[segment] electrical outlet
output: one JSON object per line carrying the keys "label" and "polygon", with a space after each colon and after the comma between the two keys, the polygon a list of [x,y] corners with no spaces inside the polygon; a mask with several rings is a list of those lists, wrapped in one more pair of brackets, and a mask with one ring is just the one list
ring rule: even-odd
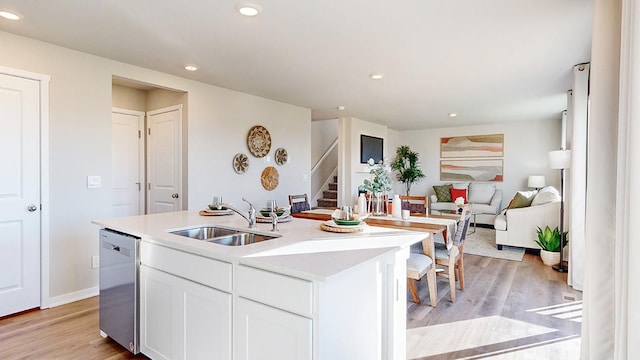
{"label": "electrical outlet", "polygon": [[92,268],[94,269],[99,267],[99,257],[97,256],[92,256]]}

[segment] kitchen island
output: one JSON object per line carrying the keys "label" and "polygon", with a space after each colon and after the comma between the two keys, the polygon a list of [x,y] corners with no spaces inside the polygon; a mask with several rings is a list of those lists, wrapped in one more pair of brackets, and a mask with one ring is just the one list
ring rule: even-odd
{"label": "kitchen island", "polygon": [[410,245],[424,239],[428,234],[367,226],[361,233],[333,233],[320,230],[318,221],[298,219],[279,224],[279,232],[270,232],[271,224],[259,224],[255,232],[279,237],[245,246],[227,246],[177,235],[169,232],[183,229],[210,225],[247,229],[247,221],[235,214],[226,216],[200,216],[196,210],[93,221],[96,225],[140,237],[140,348],[142,353],[154,359],[184,359],[204,357],[218,359],[405,359],[406,295],[406,263]]}

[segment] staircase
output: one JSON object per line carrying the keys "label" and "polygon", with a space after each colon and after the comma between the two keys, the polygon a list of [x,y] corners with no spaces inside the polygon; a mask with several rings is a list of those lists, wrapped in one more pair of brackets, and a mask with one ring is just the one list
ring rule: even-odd
{"label": "staircase", "polygon": [[317,200],[317,208],[329,208],[333,209],[337,208],[337,185],[338,187],[337,180],[337,176],[332,177],[334,182],[328,183],[328,190],[323,190],[323,197]]}

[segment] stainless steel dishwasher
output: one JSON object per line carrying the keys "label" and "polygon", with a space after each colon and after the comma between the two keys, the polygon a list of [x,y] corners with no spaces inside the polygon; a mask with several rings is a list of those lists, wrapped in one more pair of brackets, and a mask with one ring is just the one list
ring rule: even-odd
{"label": "stainless steel dishwasher", "polygon": [[134,354],[139,353],[139,316],[138,301],[139,257],[138,253],[139,245],[139,238],[126,234],[108,229],[100,229],[100,236],[99,303],[99,325],[102,336],[108,336]]}

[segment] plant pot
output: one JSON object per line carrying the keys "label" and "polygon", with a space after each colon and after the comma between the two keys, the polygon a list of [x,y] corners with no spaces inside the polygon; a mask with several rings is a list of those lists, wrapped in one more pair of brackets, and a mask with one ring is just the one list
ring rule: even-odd
{"label": "plant pot", "polygon": [[560,252],[553,252],[542,249],[540,251],[540,256],[544,264],[544,265],[551,266],[556,265],[560,263]]}

